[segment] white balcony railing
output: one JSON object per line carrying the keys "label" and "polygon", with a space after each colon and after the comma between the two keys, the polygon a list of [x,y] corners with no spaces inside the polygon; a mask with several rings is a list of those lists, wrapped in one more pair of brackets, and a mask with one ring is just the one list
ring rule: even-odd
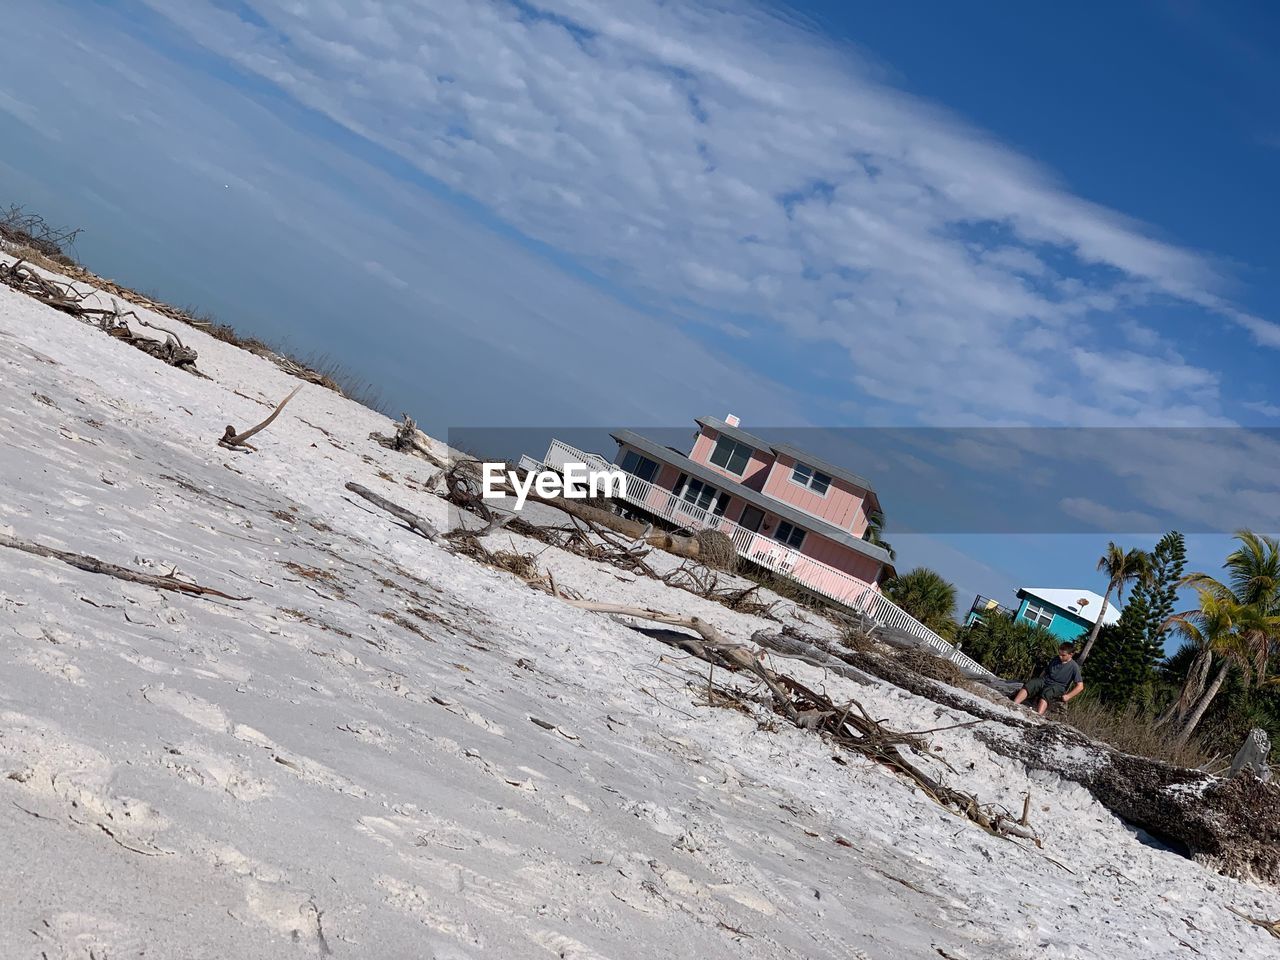
{"label": "white balcony railing", "polygon": [[[884,596],[875,586],[766,536],[741,526],[634,475],[626,474],[622,500],[678,527],[693,530],[714,529],[723,532],[731,538],[740,557],[796,582],[812,592],[865,614],[881,625],[913,636],[934,653],[980,676],[993,676],[990,672]],[[589,470],[617,469],[616,465],[554,439],[541,465],[528,456],[521,459],[520,467],[527,469],[550,468],[562,473],[566,464],[585,464]]]}

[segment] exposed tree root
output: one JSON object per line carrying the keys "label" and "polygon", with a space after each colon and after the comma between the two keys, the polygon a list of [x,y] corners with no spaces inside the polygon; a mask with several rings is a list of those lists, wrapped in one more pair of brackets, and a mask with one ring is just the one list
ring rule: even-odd
{"label": "exposed tree root", "polygon": [[976,731],[979,739],[997,753],[1080,784],[1113,813],[1159,837],[1182,845],[1194,860],[1230,876],[1280,885],[1280,787],[1247,774],[1227,779],[1120,752],[1088,738],[1066,724],[1054,722],[1030,724],[1020,729],[1006,721],[1004,725],[988,724]]}

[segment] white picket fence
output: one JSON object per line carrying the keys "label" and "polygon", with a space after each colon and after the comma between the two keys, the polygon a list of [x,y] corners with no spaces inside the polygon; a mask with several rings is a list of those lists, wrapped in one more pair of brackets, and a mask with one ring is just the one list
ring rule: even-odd
{"label": "white picket fence", "polygon": [[[732,539],[739,556],[775,573],[793,580],[812,592],[866,615],[883,626],[912,636],[932,652],[979,676],[994,676],[990,672],[888,599],[873,585],[792,548],[768,536],[752,531],[685,500],[670,491],[630,474],[626,474],[622,500],[678,527],[692,530],[713,529],[723,532]],[[521,457],[520,467],[527,470],[551,469],[561,473],[567,464],[584,465],[590,470],[620,469],[598,455],[587,453],[558,440],[553,440],[543,461],[539,462],[528,456]]]}

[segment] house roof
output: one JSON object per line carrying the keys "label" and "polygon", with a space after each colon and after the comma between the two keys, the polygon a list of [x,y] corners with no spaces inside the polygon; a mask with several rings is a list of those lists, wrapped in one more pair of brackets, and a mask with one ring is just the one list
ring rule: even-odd
{"label": "house roof", "polygon": [[[1057,608],[1068,612],[1091,624],[1096,623],[1105,599],[1095,592],[1083,589],[1057,588],[1032,588],[1022,587],[1017,593],[1020,598],[1024,595],[1043,601]],[[1108,602],[1106,612],[1102,617],[1104,625],[1115,624],[1120,618],[1120,612],[1114,604]]]}
{"label": "house roof", "polygon": [[869,492],[873,492],[873,488],[868,480],[857,474],[815,456],[788,444],[775,444],[772,449],[775,454],[781,454],[802,462],[833,477],[841,479],[856,487]]}
{"label": "house roof", "polygon": [[713,417],[699,417],[694,420],[699,425],[727,435],[736,440],[762,451],[771,451],[770,443],[739,428],[730,425],[725,422]]}
{"label": "house roof", "polygon": [[876,560],[893,570],[892,560],[887,551],[877,545],[869,543],[830,523],[739,483],[669,447],[664,446],[628,430],[620,430],[610,435],[616,442],[630,446],[732,495],[740,497],[749,504]]}
{"label": "house roof", "polygon": [[727,435],[734,439],[763,451],[785,456],[805,463],[824,473],[844,481],[865,491],[874,492],[874,488],[866,478],[789,444],[783,443],[770,443],[713,417],[699,417],[694,419],[699,425]]}

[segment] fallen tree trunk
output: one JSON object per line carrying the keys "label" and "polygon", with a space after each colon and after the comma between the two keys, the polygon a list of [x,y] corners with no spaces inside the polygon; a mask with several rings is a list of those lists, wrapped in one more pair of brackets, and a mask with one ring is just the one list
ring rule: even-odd
{"label": "fallen tree trunk", "polygon": [[[834,661],[856,670],[866,679],[878,678],[909,692],[937,703],[969,714],[979,719],[989,719],[1005,723],[1031,725],[1030,719],[1023,720],[997,708],[994,704],[988,707],[976,695],[922,675],[912,670],[892,656],[844,647],[835,642],[809,637],[798,638],[784,634],[766,634],[762,632],[752,637],[764,646],[804,643],[829,657]],[[914,646],[905,649],[919,649]]]}
{"label": "fallen tree trunk", "polygon": [[815,644],[782,634],[762,630],[752,634],[752,640],[762,647],[780,656],[797,659],[810,665],[836,674],[844,678],[863,685],[875,684],[875,678],[867,673],[837,658]]}
{"label": "fallen tree trunk", "polygon": [[1225,779],[1150,759],[1122,753],[1085,736],[1063,723],[1048,722],[1019,729],[986,725],[977,731],[978,738],[998,754],[1019,760],[1031,768],[1051,772],[1082,785],[1112,813],[1158,837],[1182,847],[1192,859],[1229,876],[1280,885],[1280,787],[1247,774]]}
{"label": "fallen tree trunk", "polygon": [[[995,753],[1082,785],[1114,815],[1182,849],[1199,863],[1230,876],[1280,885],[1280,784],[1263,782],[1248,774],[1226,779],[1147,758],[1124,754],[1079,732],[1068,723],[1035,720],[1030,713],[1025,716],[914,672],[890,656],[844,648],[808,637],[813,646],[835,659],[924,698],[985,721],[975,735]],[[768,648],[776,636],[758,632],[752,639]]]}

